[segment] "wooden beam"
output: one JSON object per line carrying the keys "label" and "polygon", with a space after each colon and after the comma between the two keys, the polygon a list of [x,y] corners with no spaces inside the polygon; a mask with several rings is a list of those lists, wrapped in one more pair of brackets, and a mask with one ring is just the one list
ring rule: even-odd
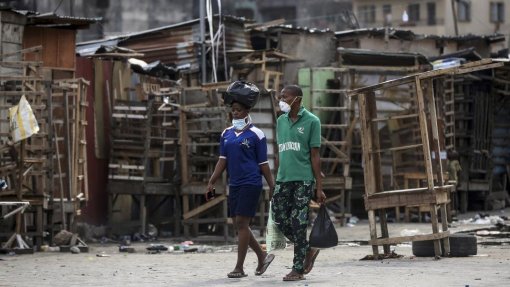
{"label": "wooden beam", "polygon": [[415,79],[416,97],[417,102],[421,137],[421,141],[423,145],[423,152],[424,158],[427,177],[427,186],[431,191],[434,187],[434,183],[432,162],[430,150],[430,145],[428,131],[427,119],[427,115],[425,109],[425,104],[422,85],[420,78],[416,77]]}
{"label": "wooden beam", "polygon": [[450,233],[451,232],[447,231],[445,232],[441,232],[434,234],[421,235],[407,236],[400,237],[382,238],[377,239],[373,240],[369,240],[368,243],[370,245],[375,245],[396,244],[405,242],[420,241],[435,240],[444,238],[449,237]]}
{"label": "wooden beam", "polygon": [[203,212],[224,201],[227,197],[224,195],[220,195],[202,205],[183,214],[183,219],[186,220],[198,215]]}

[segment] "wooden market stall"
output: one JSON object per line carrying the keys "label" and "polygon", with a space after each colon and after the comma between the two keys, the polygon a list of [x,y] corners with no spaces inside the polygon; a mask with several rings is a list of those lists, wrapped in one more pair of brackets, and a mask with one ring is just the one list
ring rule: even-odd
{"label": "wooden market stall", "polygon": [[[383,245],[385,254],[390,252],[389,245],[409,241],[434,240],[434,247],[436,258],[441,255],[441,242],[444,246],[444,255],[449,255],[449,249],[447,213],[448,195],[453,186],[445,184],[446,180],[443,175],[444,166],[439,156],[445,145],[439,139],[445,135],[438,127],[437,108],[437,96],[434,92],[434,80],[446,76],[451,76],[504,67],[509,62],[504,60],[487,59],[473,62],[456,67],[419,73],[388,81],[367,87],[351,90],[348,95],[357,98],[360,114],[365,185],[365,208],[368,213],[371,239],[369,243],[373,248],[374,256],[379,256],[378,246]],[[422,151],[424,159],[422,167],[425,174],[426,186],[417,188],[386,190],[384,186],[381,170],[381,153],[408,149],[418,149]],[[424,235],[404,236],[396,237],[389,234],[386,210],[392,207],[427,206],[431,214],[432,233]],[[399,118],[415,118],[419,125],[420,139],[418,143],[404,146],[393,146],[382,150],[379,137],[379,123]],[[387,118],[381,118],[377,116],[378,107],[376,101],[377,96],[387,89],[411,84],[414,91],[416,105],[409,113]],[[377,231],[376,213],[378,211],[382,236],[378,238]]]}

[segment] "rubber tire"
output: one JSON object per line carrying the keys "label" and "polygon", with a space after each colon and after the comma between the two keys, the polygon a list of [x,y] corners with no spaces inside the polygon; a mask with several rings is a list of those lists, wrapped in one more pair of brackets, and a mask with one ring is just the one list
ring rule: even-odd
{"label": "rubber tire", "polygon": [[[464,257],[477,254],[477,241],[476,236],[472,235],[458,233],[456,234],[452,234],[449,236],[450,248],[450,257]],[[420,257],[435,257],[434,249],[434,245],[432,240],[427,241],[416,241],[412,242],[412,251],[415,256]],[[444,253],[444,247],[441,243],[442,253]]]}

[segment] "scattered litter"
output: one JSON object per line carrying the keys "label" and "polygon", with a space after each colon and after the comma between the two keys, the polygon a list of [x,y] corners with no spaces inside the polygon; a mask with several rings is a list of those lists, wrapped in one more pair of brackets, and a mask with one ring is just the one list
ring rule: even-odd
{"label": "scattered litter", "polygon": [[488,214],[482,214],[480,213],[471,218],[463,220],[460,220],[459,223],[464,224],[482,224],[486,225],[493,224],[504,224],[504,223],[506,217],[504,218],[500,216],[492,216]]}
{"label": "scattered litter", "polygon": [[162,251],[168,251],[168,247],[164,245],[160,244],[150,244],[150,246],[146,248],[146,249],[152,253],[153,252],[158,253]]}
{"label": "scattered litter", "polygon": [[198,248],[187,248],[189,249],[184,249],[184,252],[190,253],[195,252],[199,251],[198,250]]}
{"label": "scattered litter", "polygon": [[358,247],[361,245],[358,243],[347,243],[347,246],[350,247]]}
{"label": "scattered litter", "polygon": [[412,244],[410,243],[399,243],[401,244],[397,244],[396,247],[412,248]]}
{"label": "scattered litter", "polygon": [[80,252],[80,251],[79,247],[75,246],[73,246],[70,248],[70,252],[73,254],[79,254]]}
{"label": "scattered litter", "polygon": [[397,259],[402,258],[405,256],[397,254],[393,251],[391,253],[387,254],[381,254],[377,256],[372,255],[368,255],[364,257],[361,259],[359,260],[373,260],[392,259]]}
{"label": "scattered litter", "polygon": [[418,234],[419,232],[419,230],[417,229],[405,229],[400,232],[401,237],[402,236],[414,236]]}
{"label": "scattered litter", "polygon": [[119,252],[135,253],[135,249],[133,247],[125,246],[121,245],[120,247],[119,245]]}
{"label": "scattered litter", "polygon": [[499,231],[497,231],[481,230],[476,232],[476,235],[481,236],[500,235],[502,233]]}
{"label": "scattered litter", "polygon": [[357,224],[359,222],[359,218],[355,216],[351,216],[353,217],[350,217],[348,223],[353,224]]}
{"label": "scattered litter", "polygon": [[111,256],[105,253],[106,252],[102,252],[97,254],[96,253],[96,257],[109,257]]}
{"label": "scattered litter", "polygon": [[72,236],[73,238],[73,233],[70,232],[66,230],[62,230],[57,234],[55,235],[53,240],[54,244],[58,246],[67,245],[70,243]]}

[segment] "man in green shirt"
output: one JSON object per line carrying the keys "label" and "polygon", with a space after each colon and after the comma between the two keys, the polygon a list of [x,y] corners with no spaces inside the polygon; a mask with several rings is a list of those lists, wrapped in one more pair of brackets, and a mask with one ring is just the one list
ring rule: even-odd
{"label": "man in green shirt", "polygon": [[275,223],[285,236],[294,243],[294,255],[292,271],[283,278],[284,281],[295,281],[304,279],[304,275],[311,271],[319,250],[310,247],[306,238],[308,222],[309,204],[316,186],[316,198],[319,203],[324,203],[325,195],[322,189],[319,148],[321,143],[321,128],[319,118],[314,115],[301,106],[302,96],[301,88],[295,85],[285,86],[281,92],[279,106],[284,113],[277,119],[277,133],[278,155],[275,164],[277,172],[276,186],[272,198],[272,210]]}

